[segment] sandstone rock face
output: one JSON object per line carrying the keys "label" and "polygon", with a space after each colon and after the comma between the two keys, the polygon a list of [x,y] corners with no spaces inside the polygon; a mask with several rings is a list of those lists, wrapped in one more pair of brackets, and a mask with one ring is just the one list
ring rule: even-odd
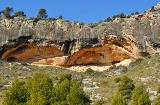
{"label": "sandstone rock face", "polygon": [[59,49],[55,46],[54,45],[52,46],[42,46],[40,47],[34,44],[24,43],[21,44],[14,48],[9,49],[2,55],[2,59],[8,61],[16,60],[21,62],[22,61],[30,63],[41,60],[41,59],[50,58],[58,56],[60,56],[64,55],[64,52]]}
{"label": "sandstone rock face", "polygon": [[110,65],[121,61],[125,59],[135,59],[139,57],[154,53],[160,48],[160,9],[159,2],[153,11],[147,10],[145,13],[131,16],[131,18],[118,18],[110,22],[96,23],[91,23],[89,24],[81,22],[74,22],[58,19],[31,19],[20,17],[14,17],[14,19],[8,19],[0,18],[0,55],[1,59],[7,61],[11,61],[26,62],[36,64],[59,65],[65,66],[89,64],[103,64]]}

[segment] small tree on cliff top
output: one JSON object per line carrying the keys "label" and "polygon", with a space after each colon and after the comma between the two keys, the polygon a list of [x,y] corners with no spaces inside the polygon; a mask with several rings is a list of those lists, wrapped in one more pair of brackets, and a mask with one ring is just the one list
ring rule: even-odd
{"label": "small tree on cliff top", "polygon": [[9,7],[6,7],[5,10],[0,11],[3,13],[3,14],[5,18],[11,18],[11,13],[13,12],[13,8]]}
{"label": "small tree on cliff top", "polygon": [[45,9],[41,8],[38,13],[37,18],[47,18],[48,17],[47,13]]}

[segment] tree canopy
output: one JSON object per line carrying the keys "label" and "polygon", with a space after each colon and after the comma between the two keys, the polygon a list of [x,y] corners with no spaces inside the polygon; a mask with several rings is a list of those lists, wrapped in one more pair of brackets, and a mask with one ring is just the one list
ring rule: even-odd
{"label": "tree canopy", "polygon": [[26,17],[25,13],[22,11],[18,11],[14,13],[14,17]]}
{"label": "tree canopy", "polygon": [[135,89],[134,89],[131,97],[132,101],[132,105],[150,105],[149,95],[146,91],[146,88],[142,85],[138,85],[140,86],[136,86]]}
{"label": "tree canopy", "polygon": [[62,74],[58,80],[55,86],[53,86],[53,82],[51,78],[49,78],[46,74],[42,72],[43,73],[37,73],[32,77],[34,78],[30,78],[25,82],[23,83],[21,82],[17,79],[13,81],[13,83],[12,87],[8,89],[5,93],[5,95],[3,104],[6,105],[48,105],[89,105],[90,103],[89,98],[84,92],[81,86],[80,82],[76,81],[78,80],[72,79],[72,74]]}
{"label": "tree canopy", "polygon": [[38,18],[47,18],[48,16],[46,10],[43,8],[39,9],[39,11],[37,17]]}
{"label": "tree canopy", "polygon": [[127,105],[124,98],[121,93],[118,93],[113,99],[111,103],[111,105]]}
{"label": "tree canopy", "polygon": [[125,99],[130,99],[131,97],[132,92],[135,86],[132,79],[131,79],[125,75],[126,76],[123,76],[119,85],[118,86],[118,90],[122,95],[122,97],[123,95]]}
{"label": "tree canopy", "polygon": [[11,17],[11,13],[13,12],[13,8],[9,7],[6,7],[5,10],[3,10],[1,11],[4,16],[4,17],[9,18]]}

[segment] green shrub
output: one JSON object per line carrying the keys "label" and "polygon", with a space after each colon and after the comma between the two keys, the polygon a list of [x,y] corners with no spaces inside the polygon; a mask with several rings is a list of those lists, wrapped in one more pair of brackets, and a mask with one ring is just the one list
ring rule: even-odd
{"label": "green shrub", "polygon": [[122,94],[118,93],[112,100],[111,105],[127,105],[124,98],[123,98]]}
{"label": "green shrub", "polygon": [[122,95],[122,97],[123,95],[125,99],[130,99],[131,97],[132,92],[135,86],[132,79],[131,79],[125,75],[125,77],[124,75],[121,79],[121,81],[118,86],[118,90]]}
{"label": "green shrub", "polygon": [[142,85],[138,85],[140,86],[135,87],[135,89],[134,89],[131,97],[132,101],[132,105],[150,105],[151,104],[149,98],[149,93],[147,93],[146,88]]}
{"label": "green shrub", "polygon": [[29,66],[28,65],[26,62],[22,62],[21,65],[25,66]]}
{"label": "green shrub", "polygon": [[143,61],[145,59],[140,58],[136,59],[136,60],[131,62],[130,65],[132,67],[137,65]]}
{"label": "green shrub", "polygon": [[53,84],[52,79],[47,76],[44,72],[39,72],[41,73],[37,73],[31,78],[30,78],[24,83],[19,82],[18,79],[14,80],[13,83],[12,87],[8,89],[5,93],[5,95],[3,104],[6,105],[48,105],[83,105],[90,104],[89,98],[84,92],[81,86],[80,82],[79,82],[76,80],[72,79],[72,75],[67,73],[68,74],[62,74],[58,80],[56,85],[54,87]]}
{"label": "green shrub", "polygon": [[19,79],[15,79],[13,82],[11,89],[10,87],[6,92],[5,90],[4,99],[3,105],[16,105],[25,104],[27,101],[27,91],[23,84],[22,83],[17,80]]}
{"label": "green shrub", "polygon": [[86,74],[91,75],[94,73],[94,72],[95,71],[90,68],[88,68],[85,72]]}
{"label": "green shrub", "polygon": [[119,77],[115,78],[114,77],[114,82],[117,83],[121,81],[121,78]]}

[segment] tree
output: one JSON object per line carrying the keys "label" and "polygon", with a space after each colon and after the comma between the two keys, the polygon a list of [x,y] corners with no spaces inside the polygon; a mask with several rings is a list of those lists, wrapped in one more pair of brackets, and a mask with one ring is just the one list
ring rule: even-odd
{"label": "tree", "polygon": [[89,105],[89,98],[84,92],[81,86],[80,87],[80,83],[79,83],[74,80],[72,80],[71,83],[70,92],[67,96],[67,104],[70,105],[86,105],[88,103]]}
{"label": "tree", "polygon": [[122,13],[120,14],[119,15],[120,18],[125,18],[126,16],[125,17],[124,13]]}
{"label": "tree", "polygon": [[5,18],[11,18],[11,16],[10,16],[13,11],[13,8],[9,7],[6,7],[6,9],[1,11],[3,14]]}
{"label": "tree", "polygon": [[111,105],[127,105],[124,98],[123,97],[121,93],[118,93],[112,100]]}
{"label": "tree", "polygon": [[159,96],[154,100],[153,105],[160,105],[160,96]]}
{"label": "tree", "polygon": [[6,92],[5,90],[4,99],[3,105],[20,105],[21,103],[21,105],[26,103],[27,101],[27,91],[22,82],[19,82],[18,79],[15,79],[13,82],[11,89],[10,87]]}
{"label": "tree", "polygon": [[38,13],[37,18],[47,18],[48,16],[45,9],[41,8]]}
{"label": "tree", "polygon": [[129,18],[132,16],[128,15],[125,17]]}
{"label": "tree", "polygon": [[132,101],[132,105],[150,105],[149,95],[146,91],[146,88],[142,85],[138,85],[140,86],[135,87],[135,89],[134,89],[131,97]]}
{"label": "tree", "polygon": [[155,7],[153,5],[150,10],[152,12],[156,11],[155,10]]}
{"label": "tree", "polygon": [[117,15],[115,15],[112,17],[113,19],[117,18]]}
{"label": "tree", "polygon": [[52,79],[47,76],[44,72],[39,72],[41,73],[37,73],[31,78],[30,78],[25,82],[24,83],[20,82],[16,79],[13,83],[12,87],[8,89],[5,93],[4,101],[3,104],[6,105],[47,105],[85,105],[90,103],[89,101],[89,97],[85,94],[81,86],[80,82],[77,81],[73,79],[71,74],[62,74],[59,79],[56,85],[54,86],[53,87]]}
{"label": "tree", "polygon": [[58,82],[57,83],[59,84],[65,80],[70,80],[68,81],[72,80],[72,75],[69,73],[64,73],[63,75],[62,73],[58,79]]}
{"label": "tree", "polygon": [[28,97],[27,104],[30,105],[46,105],[50,103],[50,99],[52,95],[51,93],[53,88],[53,86],[52,79],[47,76],[44,72],[39,72],[41,73],[36,73],[33,77],[33,78],[28,79],[26,83],[26,87],[29,95]]}
{"label": "tree", "polygon": [[138,105],[151,105],[149,98],[149,94],[146,92],[145,92],[139,97],[138,101]]}
{"label": "tree", "polygon": [[110,22],[112,20],[109,16],[108,18],[103,21],[105,22]]}
{"label": "tree", "polygon": [[130,99],[131,97],[132,92],[135,86],[134,85],[133,80],[128,77],[126,76],[127,75],[123,76],[119,85],[118,86],[118,90],[122,95],[122,97],[123,95],[125,99]]}
{"label": "tree", "polygon": [[60,14],[59,19],[63,19],[62,14],[61,16]]}
{"label": "tree", "polygon": [[14,17],[26,17],[26,16],[23,11],[18,11],[14,13]]}
{"label": "tree", "polygon": [[134,14],[138,15],[140,13],[138,11]]}
{"label": "tree", "polygon": [[64,74],[62,74],[58,80],[57,85],[56,84],[54,92],[55,96],[55,99],[54,100],[56,101],[52,102],[56,105],[65,105],[63,104],[68,105],[86,105],[86,103],[89,103],[89,98],[84,92],[81,86],[80,87],[80,83],[73,79],[72,80],[72,75],[68,73]]}

